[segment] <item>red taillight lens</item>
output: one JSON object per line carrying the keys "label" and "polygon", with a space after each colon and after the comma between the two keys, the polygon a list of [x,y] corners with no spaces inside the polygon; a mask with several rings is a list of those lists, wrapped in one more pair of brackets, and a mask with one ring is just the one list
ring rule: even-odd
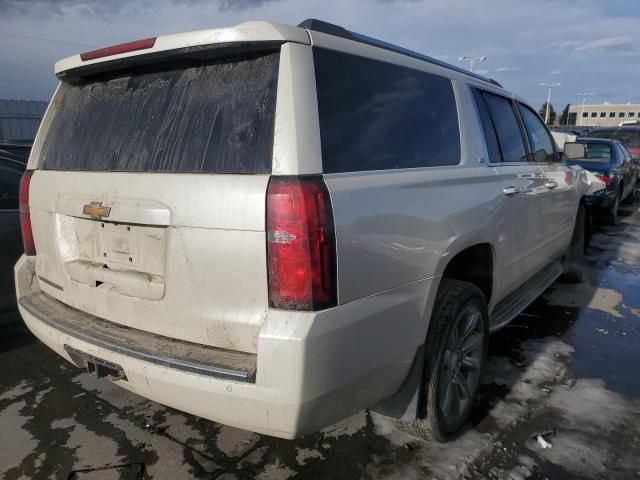
{"label": "red taillight lens", "polygon": [[156,37],[153,37],[107,47],[83,53],[80,54],[81,60],[86,61],[124,53],[151,48],[155,45]]}
{"label": "red taillight lens", "polygon": [[29,203],[29,189],[33,171],[28,170],[23,175],[20,182],[19,195],[19,208],[21,228],[24,250],[25,255],[35,255],[36,251],[33,236],[30,216]]}
{"label": "red taillight lens", "polygon": [[611,180],[609,176],[607,175],[596,175],[596,177],[602,181],[607,187],[610,186],[611,182]]}
{"label": "red taillight lens", "polygon": [[321,177],[274,177],[270,179],[267,194],[267,241],[269,296],[270,306],[276,308],[302,310],[318,310],[336,305],[337,298],[336,279],[336,251],[334,225],[331,203],[328,191]]}

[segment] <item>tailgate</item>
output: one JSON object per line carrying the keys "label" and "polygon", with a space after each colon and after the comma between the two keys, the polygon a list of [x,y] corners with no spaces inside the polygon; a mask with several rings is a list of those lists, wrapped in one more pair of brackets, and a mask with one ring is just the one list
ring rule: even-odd
{"label": "tailgate", "polygon": [[30,212],[37,253],[36,272],[43,291],[70,306],[109,321],[156,334],[227,349],[256,353],[259,328],[268,308],[265,225],[265,196],[271,168],[279,50],[262,50],[227,59],[203,59],[104,74],[71,83],[62,83],[48,112],[36,170],[30,185]]}

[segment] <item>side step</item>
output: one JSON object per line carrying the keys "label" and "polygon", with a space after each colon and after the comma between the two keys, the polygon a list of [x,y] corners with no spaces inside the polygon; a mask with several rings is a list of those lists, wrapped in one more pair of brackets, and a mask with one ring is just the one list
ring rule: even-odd
{"label": "side step", "polygon": [[490,331],[493,332],[503,327],[513,320],[518,315],[550,286],[563,272],[562,266],[559,259],[549,265],[496,305],[493,310],[490,321]]}

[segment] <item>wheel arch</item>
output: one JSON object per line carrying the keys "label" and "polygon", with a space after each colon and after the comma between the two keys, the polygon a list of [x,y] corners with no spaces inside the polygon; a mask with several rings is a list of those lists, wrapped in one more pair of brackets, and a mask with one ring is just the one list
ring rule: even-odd
{"label": "wheel arch", "polygon": [[487,305],[489,305],[493,296],[494,291],[495,267],[495,260],[496,256],[494,246],[488,242],[479,242],[467,246],[457,251],[442,263],[440,271],[443,277],[467,282],[476,285],[484,294]]}

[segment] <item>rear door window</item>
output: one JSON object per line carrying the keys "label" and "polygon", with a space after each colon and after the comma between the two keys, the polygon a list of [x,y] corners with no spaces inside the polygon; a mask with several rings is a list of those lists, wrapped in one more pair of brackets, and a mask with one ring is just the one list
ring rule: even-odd
{"label": "rear door window", "polygon": [[511,101],[507,98],[484,91],[478,91],[485,103],[491,119],[498,142],[501,155],[501,161],[507,163],[527,162],[527,153],[522,132]]}
{"label": "rear door window", "polygon": [[169,66],[149,66],[123,72],[106,74],[73,83],[62,83],[55,98],[56,111],[41,152],[41,167],[45,169],[79,170],[242,173],[267,173],[271,172],[279,49],[226,59],[191,60]]}
{"label": "rear door window", "polygon": [[553,162],[557,160],[556,152],[553,145],[553,140],[547,129],[541,119],[528,107],[518,103],[519,108],[527,133],[533,157],[533,161],[542,163]]}
{"label": "rear door window", "polygon": [[482,128],[486,144],[490,162],[502,162],[502,155],[498,139],[492,119],[481,91],[476,89],[472,89]]}
{"label": "rear door window", "polygon": [[460,162],[460,137],[456,102],[451,81],[444,77],[384,62],[326,49],[314,48],[314,55],[323,165],[323,172],[330,173],[455,165]]}

